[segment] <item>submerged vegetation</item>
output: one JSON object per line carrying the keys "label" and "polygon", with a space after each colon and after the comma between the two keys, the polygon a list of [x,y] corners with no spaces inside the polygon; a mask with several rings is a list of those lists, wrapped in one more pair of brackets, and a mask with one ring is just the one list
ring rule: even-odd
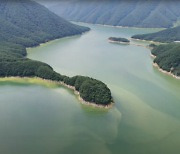
{"label": "submerged vegetation", "polygon": [[36,46],[40,44],[54,39],[73,35],[82,33],[89,30],[89,28],[78,26],[70,23],[52,13],[42,6],[34,2],[28,0],[24,2],[21,0],[15,3],[12,3],[8,1],[3,1],[0,6],[0,45],[0,77],[9,77],[13,76],[24,77],[38,77],[49,80],[61,82],[74,87],[79,93],[82,99],[86,101],[94,103],[103,105],[107,105],[111,103],[112,99],[110,90],[103,82],[87,77],[80,76],[76,76],[71,78],[60,74],[54,71],[52,67],[45,63],[29,59],[25,57],[27,55],[26,48]]}

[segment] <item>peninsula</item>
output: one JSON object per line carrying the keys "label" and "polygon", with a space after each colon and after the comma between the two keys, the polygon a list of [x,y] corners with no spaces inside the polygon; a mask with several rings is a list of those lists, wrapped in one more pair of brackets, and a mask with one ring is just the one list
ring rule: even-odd
{"label": "peninsula", "polygon": [[110,37],[108,38],[109,42],[114,43],[128,44],[131,42],[127,39],[125,38],[124,38]]}
{"label": "peninsula", "polygon": [[0,32],[0,77],[26,77],[30,78],[37,77],[43,79],[49,80],[55,82],[65,85],[70,88],[74,88],[78,93],[81,99],[85,102],[106,107],[112,103],[112,98],[110,89],[102,82],[98,80],[89,77],[81,76],[69,77],[58,73],[54,71],[52,67],[45,63],[33,60],[26,58],[27,53],[26,48],[29,47],[33,47],[45,42],[56,39],[68,36],[78,35],[90,30],[89,28],[75,25],[59,17],[44,7],[37,3],[29,0],[24,1],[20,0],[14,5],[8,1],[4,1],[0,6],[0,15],[0,23],[1,27]]}

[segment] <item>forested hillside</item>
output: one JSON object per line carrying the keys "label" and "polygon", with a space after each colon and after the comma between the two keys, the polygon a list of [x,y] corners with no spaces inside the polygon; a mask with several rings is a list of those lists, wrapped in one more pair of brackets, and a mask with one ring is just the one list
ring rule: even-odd
{"label": "forested hillside", "polygon": [[99,24],[114,25],[114,26],[147,27],[162,27],[167,28],[172,27],[175,22],[177,21],[180,16],[180,1],[162,0],[147,0],[149,1],[141,0],[86,0],[63,0],[59,1],[55,1],[50,4],[44,3],[51,10],[57,14],[69,20],[84,22]]}
{"label": "forested hillside", "polygon": [[78,85],[79,89],[75,89],[80,92],[80,96],[86,101],[94,102],[95,103],[105,105],[109,104],[111,101],[111,93],[109,89],[105,84],[100,81],[87,77],[78,76],[71,78],[60,74],[56,72],[47,64],[37,61],[31,60],[25,57],[27,53],[25,48],[35,46],[53,39],[69,36],[82,33],[89,30],[89,28],[78,26],[70,23],[51,12],[46,8],[35,2],[28,0],[20,0],[12,1],[0,0],[0,77],[16,76],[25,77],[39,77],[45,79],[56,81],[60,81],[65,83],[69,85],[77,86]]}
{"label": "forested hillside", "polygon": [[34,75],[36,71],[41,65],[50,67],[46,64],[39,62],[33,61],[23,57],[26,56],[26,47],[30,47],[38,45],[41,43],[58,38],[78,34],[80,34],[90,29],[85,27],[81,27],[70,23],[59,17],[44,7],[35,2],[27,0],[20,0],[12,1],[0,0],[0,48],[1,76],[16,75],[22,76],[25,75]]}
{"label": "forested hillside", "polygon": [[28,46],[38,45],[40,43],[50,40],[63,37],[77,34],[81,34],[83,32],[88,30],[88,28],[78,26],[70,23],[51,12],[46,8],[40,5],[35,2],[26,0],[18,0],[12,1],[0,0],[0,41],[6,41],[14,43],[23,45],[27,47]]}
{"label": "forested hillside", "polygon": [[148,34],[136,35],[132,36],[132,38],[144,40],[148,40],[160,42],[169,42],[180,41],[180,26],[178,26],[178,27],[166,29],[167,30],[163,30],[159,32]]}
{"label": "forested hillside", "polygon": [[160,68],[177,76],[180,76],[180,44],[178,43],[171,43],[169,44],[161,45],[157,46],[156,45],[152,51],[151,51],[153,55],[157,56],[156,57],[154,60],[155,64],[156,62]]}

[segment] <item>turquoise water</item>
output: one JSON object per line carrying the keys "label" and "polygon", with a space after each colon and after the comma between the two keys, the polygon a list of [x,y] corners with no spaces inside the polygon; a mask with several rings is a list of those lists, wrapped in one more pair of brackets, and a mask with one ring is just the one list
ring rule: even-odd
{"label": "turquoise water", "polygon": [[[133,45],[112,44],[107,41],[109,36],[130,38],[134,34],[153,32],[158,30],[155,29],[119,28],[85,24],[83,24],[90,27],[91,31],[80,36],[76,36],[53,41],[32,49],[28,49],[28,57],[48,63],[58,72],[71,76],[79,74],[89,76],[100,80],[106,83],[111,90],[116,105],[110,110],[98,109],[80,104],[72,91],[59,86],[46,87],[39,84],[20,83],[5,81],[0,81],[0,153],[6,154],[14,154],[18,153],[35,154],[45,153],[50,154],[70,154],[74,153],[99,154],[172,154],[180,152],[180,81],[162,73],[152,66],[152,59],[150,56],[150,50],[144,47]],[[149,43],[136,41],[131,43],[147,45]]]}

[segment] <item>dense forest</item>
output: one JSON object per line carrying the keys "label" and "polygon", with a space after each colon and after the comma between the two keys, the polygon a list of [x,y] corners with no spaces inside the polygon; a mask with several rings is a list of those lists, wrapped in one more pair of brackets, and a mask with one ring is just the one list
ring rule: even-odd
{"label": "dense forest", "polygon": [[54,1],[54,6],[52,2],[48,4],[47,1],[40,1],[47,7],[52,11],[66,19],[76,21],[91,23],[97,24],[101,24],[117,26],[142,27],[157,27],[157,28],[161,27],[168,28],[173,26],[177,21],[180,16],[180,1],[175,2],[171,0],[150,0],[146,1],[142,0],[70,0],[66,1],[66,0],[60,1]]}
{"label": "dense forest", "polygon": [[148,40],[160,42],[165,42],[167,43],[176,41],[180,41],[180,26],[177,27],[171,28],[170,28],[154,33],[146,34],[136,35],[132,36],[132,38],[144,40]]}
{"label": "dense forest", "polygon": [[112,102],[111,92],[110,91],[108,87],[102,82],[98,80],[92,78],[81,76],[77,76],[69,78],[69,77],[64,76],[64,83],[71,86],[74,86],[76,90],[80,92],[80,96],[86,101],[91,102],[96,102],[96,104],[98,104],[107,105]]}
{"label": "dense forest", "polygon": [[60,81],[65,83],[69,85],[75,86],[76,90],[80,92],[80,96],[86,101],[87,101],[99,104],[106,105],[110,103],[112,98],[111,93],[109,89],[105,84],[98,80],[93,79],[88,77],[78,76],[70,78],[66,76],[60,74],[54,71],[52,67],[47,64],[37,61],[26,58],[26,48],[35,46],[53,39],[69,36],[77,34],[80,34],[89,30],[89,28],[78,26],[70,23],[54,14],[44,7],[35,2],[27,0],[10,1],[0,0],[0,76],[3,77],[13,76],[28,77],[39,77],[45,79],[56,81]]}
{"label": "dense forest", "polygon": [[151,53],[157,57],[154,59],[154,63],[157,63],[160,68],[168,72],[170,72],[177,76],[180,76],[180,44],[178,43],[169,43],[171,44],[166,44],[157,46],[153,46],[153,48],[151,52],[153,52]]}
{"label": "dense forest", "polygon": [[28,47],[29,46],[34,46],[47,41],[50,40],[67,36],[73,35],[80,34],[88,30],[89,30],[89,28],[83,27],[76,25],[70,23],[51,12],[46,8],[42,6],[35,2],[27,0],[23,1],[23,0],[8,1],[4,0],[0,0],[0,41],[5,41],[10,42]]}

